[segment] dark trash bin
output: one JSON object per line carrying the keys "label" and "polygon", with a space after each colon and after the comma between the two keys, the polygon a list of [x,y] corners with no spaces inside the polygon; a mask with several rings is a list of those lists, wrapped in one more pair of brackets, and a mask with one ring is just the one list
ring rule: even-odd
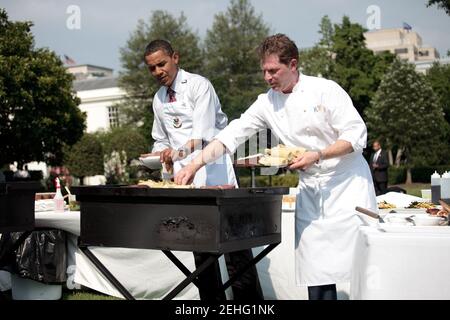
{"label": "dark trash bin", "polygon": [[33,280],[47,284],[59,284],[65,282],[67,278],[66,270],[67,266],[66,233],[58,229],[46,229],[31,232],[27,238],[20,244],[17,250],[14,251],[10,248],[16,243],[23,232],[16,232],[3,234],[0,240],[0,255],[4,255],[3,263],[0,265],[0,269],[7,271],[20,277]]}

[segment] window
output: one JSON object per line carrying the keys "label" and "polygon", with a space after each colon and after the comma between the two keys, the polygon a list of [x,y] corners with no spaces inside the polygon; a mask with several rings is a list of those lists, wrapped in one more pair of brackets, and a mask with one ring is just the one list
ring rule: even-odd
{"label": "window", "polygon": [[429,51],[427,50],[423,50],[425,51],[419,51],[419,56],[422,56],[420,57],[425,56],[429,56]]}
{"label": "window", "polygon": [[119,125],[119,114],[118,107],[116,106],[110,106],[109,108],[108,106],[109,120],[110,126],[111,128],[120,126]]}
{"label": "window", "polygon": [[401,48],[399,49],[395,49],[395,54],[403,54],[408,53],[408,49],[406,48]]}

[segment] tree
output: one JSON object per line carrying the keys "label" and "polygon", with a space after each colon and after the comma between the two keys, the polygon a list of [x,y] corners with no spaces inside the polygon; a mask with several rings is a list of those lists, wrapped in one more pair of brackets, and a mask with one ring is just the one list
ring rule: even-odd
{"label": "tree", "polygon": [[366,48],[364,34],[365,30],[361,25],[351,22],[347,16],[344,16],[341,24],[335,24],[334,28],[332,52],[334,53],[335,68],[333,71],[331,78],[341,85],[347,91],[351,97],[355,106],[361,115],[364,115],[364,111],[370,104],[370,102],[380,83],[382,77],[395,57],[391,54],[386,52],[376,56],[372,51]]}
{"label": "tree", "polygon": [[429,69],[426,77],[429,81],[434,91],[438,97],[440,106],[442,107],[445,114],[445,118],[448,123],[450,123],[450,64],[443,65],[438,63],[434,63],[432,67]]}
{"label": "tree", "polygon": [[450,1],[448,0],[428,0],[427,7],[429,7],[433,5],[437,5],[439,9],[444,9],[447,14],[450,15]]}
{"label": "tree", "polygon": [[328,78],[332,77],[335,65],[332,52],[334,31],[333,26],[328,16],[326,14],[321,20],[319,32],[322,36],[319,42],[313,48],[300,50],[299,55],[299,65],[301,72],[308,75],[317,76]]}
{"label": "tree", "polygon": [[119,86],[127,92],[127,96],[124,103],[119,106],[124,113],[125,123],[139,127],[141,132],[146,138],[149,144],[151,143],[151,129],[153,122],[152,99],[159,87],[158,83],[152,77],[144,63],[144,54],[145,48],[149,42],[155,39],[164,39],[170,41],[174,49],[180,53],[180,67],[190,72],[197,73],[201,71],[203,58],[203,53],[199,46],[199,37],[188,27],[185,17],[182,12],[177,19],[167,12],[158,10],[152,13],[147,24],[143,20],[139,20],[137,27],[128,40],[126,46],[120,49],[122,67],[125,70],[119,74]]}
{"label": "tree", "polygon": [[149,151],[145,138],[136,128],[125,126],[121,127],[116,127],[111,130],[106,132],[98,133],[98,137],[102,143],[103,149],[105,155],[111,155],[113,151],[121,153],[122,151],[126,154],[128,161],[128,165],[131,160],[136,159],[142,154]]}
{"label": "tree", "polygon": [[300,65],[302,72],[309,75],[320,76],[333,80],[340,84],[349,94],[352,99],[355,106],[359,113],[364,117],[364,111],[370,104],[370,102],[378,87],[382,78],[395,56],[388,52],[377,54],[366,48],[364,35],[365,29],[359,24],[352,23],[348,17],[344,16],[341,24],[336,24],[332,25],[328,16],[324,16],[321,21],[319,32],[322,36],[319,42],[311,49],[302,50],[299,55]]}
{"label": "tree", "polygon": [[16,160],[20,165],[32,161],[45,161],[51,164],[61,164],[63,153],[62,149],[65,144],[72,145],[81,138],[85,125],[85,116],[77,107],[80,101],[75,96],[72,90],[72,83],[73,77],[67,73],[60,60],[54,53],[47,49],[34,49],[34,39],[30,30],[32,22],[9,22],[6,10],[0,9],[0,167]]}
{"label": "tree", "polygon": [[93,134],[85,133],[79,142],[70,147],[65,148],[64,157],[64,163],[72,175],[80,178],[81,184],[84,177],[89,176],[99,175],[104,173],[104,165],[103,163],[104,159],[102,146],[98,138]]}
{"label": "tree", "polygon": [[416,72],[413,65],[396,59],[383,79],[375,95],[371,105],[366,111],[368,129],[373,137],[385,139],[388,148],[395,148],[406,158],[407,176],[407,183],[411,183],[411,167],[418,165],[433,165],[439,161],[439,150],[444,150],[446,145],[446,137],[450,129],[444,118],[442,109],[439,105],[437,97],[423,75]]}
{"label": "tree", "polygon": [[224,112],[232,119],[239,117],[242,112],[246,110],[259,94],[267,90],[260,71],[260,63],[255,50],[268,35],[269,29],[264,22],[261,15],[256,15],[254,9],[248,0],[232,0],[226,12],[215,15],[212,28],[208,30],[205,41],[206,61],[205,74],[212,82],[219,96]]}

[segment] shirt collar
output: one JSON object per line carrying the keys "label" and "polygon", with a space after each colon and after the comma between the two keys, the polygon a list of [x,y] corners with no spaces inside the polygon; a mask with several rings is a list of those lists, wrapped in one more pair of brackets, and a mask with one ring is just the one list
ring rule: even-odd
{"label": "shirt collar", "polygon": [[181,68],[179,68],[175,79],[174,80],[171,86],[172,90],[173,90],[177,93],[181,93],[183,91],[182,88],[184,86],[180,85],[186,82],[182,81],[185,79],[184,69],[183,71]]}
{"label": "shirt collar", "polygon": [[299,71],[298,70],[299,74],[299,78],[297,82],[294,87],[293,86],[292,92],[296,92],[297,91],[304,86],[304,75]]}

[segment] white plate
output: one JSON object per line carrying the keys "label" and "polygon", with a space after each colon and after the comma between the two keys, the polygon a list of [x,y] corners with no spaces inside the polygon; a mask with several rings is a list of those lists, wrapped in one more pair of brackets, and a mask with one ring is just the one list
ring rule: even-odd
{"label": "white plate", "polygon": [[379,209],[379,211],[380,215],[393,214],[406,214],[410,215],[417,214],[424,214],[426,213],[426,209],[424,208],[394,208],[390,209]]}
{"label": "white plate", "polygon": [[418,226],[439,226],[444,223],[446,223],[446,219],[442,217],[427,215],[417,215],[412,217],[417,227]]}
{"label": "white plate", "polygon": [[143,158],[139,158],[141,164],[149,168],[150,169],[158,169],[162,168],[162,165],[160,161],[160,156],[150,156]]}

